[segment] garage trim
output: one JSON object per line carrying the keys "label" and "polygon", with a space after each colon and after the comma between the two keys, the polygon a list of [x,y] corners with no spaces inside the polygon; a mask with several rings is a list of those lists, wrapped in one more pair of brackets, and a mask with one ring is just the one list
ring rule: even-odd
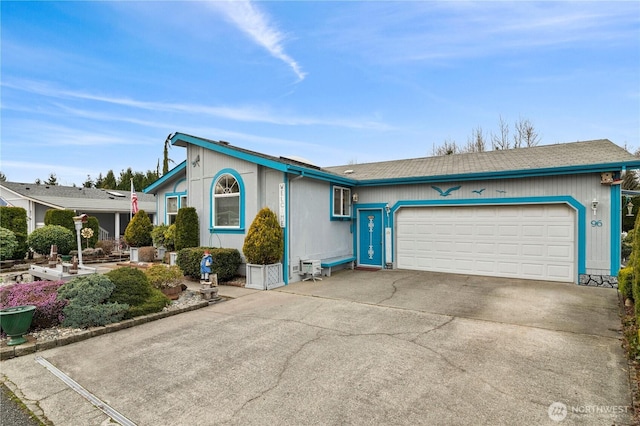
{"label": "garage trim", "polygon": [[[579,279],[579,276],[586,273],[586,207],[571,196],[548,196],[544,197],[523,197],[479,199],[439,200],[412,200],[398,201],[391,209],[392,213],[389,218],[389,226],[394,229],[395,214],[401,207],[458,206],[506,205],[552,204],[566,204],[576,211],[577,221],[577,266],[576,283]],[[396,257],[395,236],[392,240],[392,250],[393,260],[395,263]]]}

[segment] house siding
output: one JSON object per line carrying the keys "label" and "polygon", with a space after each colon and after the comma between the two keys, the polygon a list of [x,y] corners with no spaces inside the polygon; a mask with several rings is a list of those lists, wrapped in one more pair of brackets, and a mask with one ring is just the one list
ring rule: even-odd
{"label": "house siding", "polygon": [[[620,223],[612,214],[612,186],[600,184],[600,173],[569,175],[515,179],[505,179],[466,181],[453,181],[449,183],[438,183],[433,185],[445,191],[460,185],[460,189],[451,191],[448,196],[444,197],[428,183],[422,184],[355,188],[359,196],[359,203],[363,204],[384,202],[393,208],[397,203],[423,201],[426,206],[433,202],[442,203],[453,202],[457,205],[480,205],[484,202],[500,203],[500,199],[510,200],[519,199],[518,203],[526,204],[528,199],[564,196],[572,197],[586,209],[586,228],[582,230],[584,234],[585,269],[583,274],[602,275],[610,275],[619,265],[614,264],[611,255],[612,235],[619,234],[620,229],[612,229],[612,225]],[[598,199],[597,213],[594,217],[591,207],[592,199]],[[483,191],[479,194],[471,191]],[[575,232],[579,232],[577,223]]]}

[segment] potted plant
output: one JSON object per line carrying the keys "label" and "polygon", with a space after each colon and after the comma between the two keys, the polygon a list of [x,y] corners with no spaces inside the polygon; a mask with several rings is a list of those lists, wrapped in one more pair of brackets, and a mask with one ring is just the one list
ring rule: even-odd
{"label": "potted plant", "polygon": [[0,309],[0,327],[10,338],[7,345],[11,346],[21,344],[27,341],[23,336],[29,330],[36,307],[35,305],[23,305],[25,306],[7,307],[9,308]]}
{"label": "potted plant", "polygon": [[244,240],[243,251],[246,258],[246,283],[245,287],[263,290],[276,288],[284,285],[281,261],[284,247],[283,233],[275,213],[266,207],[259,211],[252,223]]}
{"label": "potted plant", "polygon": [[171,300],[177,300],[182,290],[182,282],[184,275],[178,266],[169,266],[162,264],[154,264],[144,271],[151,285],[160,291]]}
{"label": "potted plant", "polygon": [[140,247],[151,246],[152,242],[151,232],[153,228],[153,226],[149,217],[144,210],[139,210],[133,217],[125,230],[124,236],[125,242],[130,246],[130,262],[138,262],[138,248]]}

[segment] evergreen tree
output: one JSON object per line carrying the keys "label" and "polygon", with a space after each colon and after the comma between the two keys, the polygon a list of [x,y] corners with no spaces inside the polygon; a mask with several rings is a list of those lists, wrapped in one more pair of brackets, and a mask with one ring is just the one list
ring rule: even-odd
{"label": "evergreen tree", "polygon": [[115,176],[113,170],[108,170],[107,174],[102,182],[102,184],[99,188],[108,189],[115,189],[117,188],[117,184]]}
{"label": "evergreen tree", "polygon": [[90,175],[87,175],[87,178],[83,184],[83,187],[87,188],[91,188],[94,187],[94,183]]}
{"label": "evergreen tree", "polygon": [[45,183],[45,184],[54,186],[59,184],[58,183],[57,178],[55,173],[51,173],[49,176],[48,180]]}

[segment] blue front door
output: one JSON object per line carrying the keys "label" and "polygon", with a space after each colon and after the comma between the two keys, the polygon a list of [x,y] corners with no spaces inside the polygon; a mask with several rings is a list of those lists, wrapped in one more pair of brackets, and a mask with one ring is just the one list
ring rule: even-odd
{"label": "blue front door", "polygon": [[383,253],[383,235],[382,210],[359,210],[358,221],[359,238],[358,261],[358,265],[369,266],[382,267]]}

